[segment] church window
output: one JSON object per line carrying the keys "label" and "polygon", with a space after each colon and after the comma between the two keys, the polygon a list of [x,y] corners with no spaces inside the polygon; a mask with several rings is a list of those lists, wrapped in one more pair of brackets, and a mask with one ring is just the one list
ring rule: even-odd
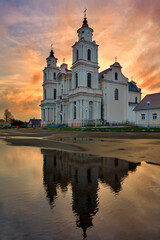
{"label": "church window", "polygon": [[78,85],[78,73],[76,73],[75,75],[76,85],[75,83],[77,89]]}
{"label": "church window", "polygon": [[60,122],[62,125],[62,113],[60,116]]}
{"label": "church window", "polygon": [[135,97],[135,103],[137,103],[137,97]]}
{"label": "church window", "polygon": [[119,94],[118,89],[115,89],[115,97],[114,95],[116,101],[117,100],[119,99]]}
{"label": "church window", "polygon": [[47,93],[45,88],[44,90],[44,99],[48,98],[47,97]]}
{"label": "church window", "polygon": [[56,73],[54,71],[53,75],[53,79],[56,80]]}
{"label": "church window", "polygon": [[91,88],[91,73],[88,73],[87,76],[87,87]]}
{"label": "church window", "polygon": [[74,103],[74,119],[76,119],[76,100]]}
{"label": "church window", "polygon": [[47,76],[45,72],[44,75],[44,80],[47,80]]}
{"label": "church window", "polygon": [[93,102],[91,100],[89,103],[89,119],[93,119]]}
{"label": "church window", "polygon": [[76,53],[76,60],[80,59],[79,58],[79,52],[77,48]]}
{"label": "church window", "polygon": [[88,49],[88,57],[87,55],[88,60],[91,60],[91,51],[92,50]]}
{"label": "church window", "polygon": [[119,73],[115,72],[115,80],[118,80],[118,74]]}
{"label": "church window", "polygon": [[43,118],[45,122],[45,108],[43,111]]}
{"label": "church window", "polygon": [[56,89],[54,89],[54,99],[56,99]]}

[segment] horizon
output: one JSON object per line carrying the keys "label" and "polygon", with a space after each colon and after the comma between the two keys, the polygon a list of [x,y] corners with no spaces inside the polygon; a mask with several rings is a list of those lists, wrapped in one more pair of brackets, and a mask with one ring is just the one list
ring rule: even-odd
{"label": "horizon", "polygon": [[160,9],[160,2],[156,0],[153,3],[151,0],[141,1],[137,0],[105,1],[99,0],[86,1],[62,0],[61,2],[49,0],[45,1],[45,5],[43,0],[35,1],[5,0],[0,0],[0,32],[1,38],[0,43],[2,47],[0,55],[0,93],[1,97],[0,104],[0,119],[3,118],[4,110],[7,109],[12,113],[15,119],[27,121],[31,118],[41,118],[40,109],[40,102],[42,99],[42,72],[46,64],[46,58],[48,57],[51,47],[52,41],[54,54],[58,61],[57,65],[60,66],[65,58],[70,70],[72,63],[72,46],[78,40],[77,31],[81,26],[83,21],[85,6],[87,9],[87,18],[89,26],[94,30],[93,34],[93,38],[99,46],[99,60],[100,72],[107,68],[115,62],[115,56],[123,68],[122,71],[127,78],[136,82],[138,87],[142,89],[142,98],[147,94],[160,93],[160,82],[159,78],[160,72],[159,66],[160,62],[159,56],[160,50],[159,44],[160,36],[159,27],[160,17],[158,9]]}

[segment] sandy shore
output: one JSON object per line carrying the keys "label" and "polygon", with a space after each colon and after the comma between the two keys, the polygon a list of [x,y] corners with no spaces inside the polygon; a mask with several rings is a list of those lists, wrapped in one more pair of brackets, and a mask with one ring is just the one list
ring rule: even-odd
{"label": "sandy shore", "polygon": [[147,161],[160,164],[160,132],[94,132],[72,131],[51,130],[35,129],[0,129],[0,138],[7,142],[9,144],[16,146],[30,146],[50,149],[54,149],[61,150],[91,154],[103,157],[111,157],[123,159],[134,162]]}

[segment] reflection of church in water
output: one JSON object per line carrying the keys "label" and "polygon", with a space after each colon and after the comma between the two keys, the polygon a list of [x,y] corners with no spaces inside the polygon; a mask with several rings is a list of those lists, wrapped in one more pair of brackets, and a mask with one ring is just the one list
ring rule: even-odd
{"label": "reflection of church in water", "polygon": [[120,193],[122,186],[122,182],[128,175],[128,171],[135,171],[137,166],[141,163],[135,163],[129,162],[115,158],[107,158],[77,153],[71,153],[53,150],[46,150],[42,149],[43,159],[43,170],[44,184],[46,192],[47,197],[51,206],[54,207],[54,202],[57,196],[57,187],[60,186],[62,191],[66,191],[69,183],[72,187],[72,209],[76,217],[76,222],[77,226],[83,229],[83,237],[86,238],[87,234],[86,235],[87,228],[93,226],[92,220],[95,214],[97,213],[99,204],[97,190],[98,192],[98,183],[99,181],[111,187],[109,188],[116,194]]}

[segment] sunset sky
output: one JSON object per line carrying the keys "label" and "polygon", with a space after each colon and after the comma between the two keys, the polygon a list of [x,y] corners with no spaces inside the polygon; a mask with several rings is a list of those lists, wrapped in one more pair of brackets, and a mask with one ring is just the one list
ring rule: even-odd
{"label": "sunset sky", "polygon": [[114,61],[116,55],[119,63],[123,66],[123,74],[131,80],[131,75],[142,91],[142,98],[148,93],[153,93],[160,92],[160,0],[44,0],[0,0],[0,117],[2,119],[5,107],[11,111],[15,118],[28,121],[31,117],[40,118],[40,102],[42,98],[42,71],[46,63],[46,58],[49,55],[51,42],[53,42],[53,47],[55,55],[58,59],[58,65],[62,64],[64,56],[70,69],[72,62],[72,46],[77,39],[77,29],[81,27],[83,19],[83,13],[85,6],[87,9],[87,17],[89,26],[94,29],[93,38],[99,46],[99,61],[100,71],[107,69]]}

